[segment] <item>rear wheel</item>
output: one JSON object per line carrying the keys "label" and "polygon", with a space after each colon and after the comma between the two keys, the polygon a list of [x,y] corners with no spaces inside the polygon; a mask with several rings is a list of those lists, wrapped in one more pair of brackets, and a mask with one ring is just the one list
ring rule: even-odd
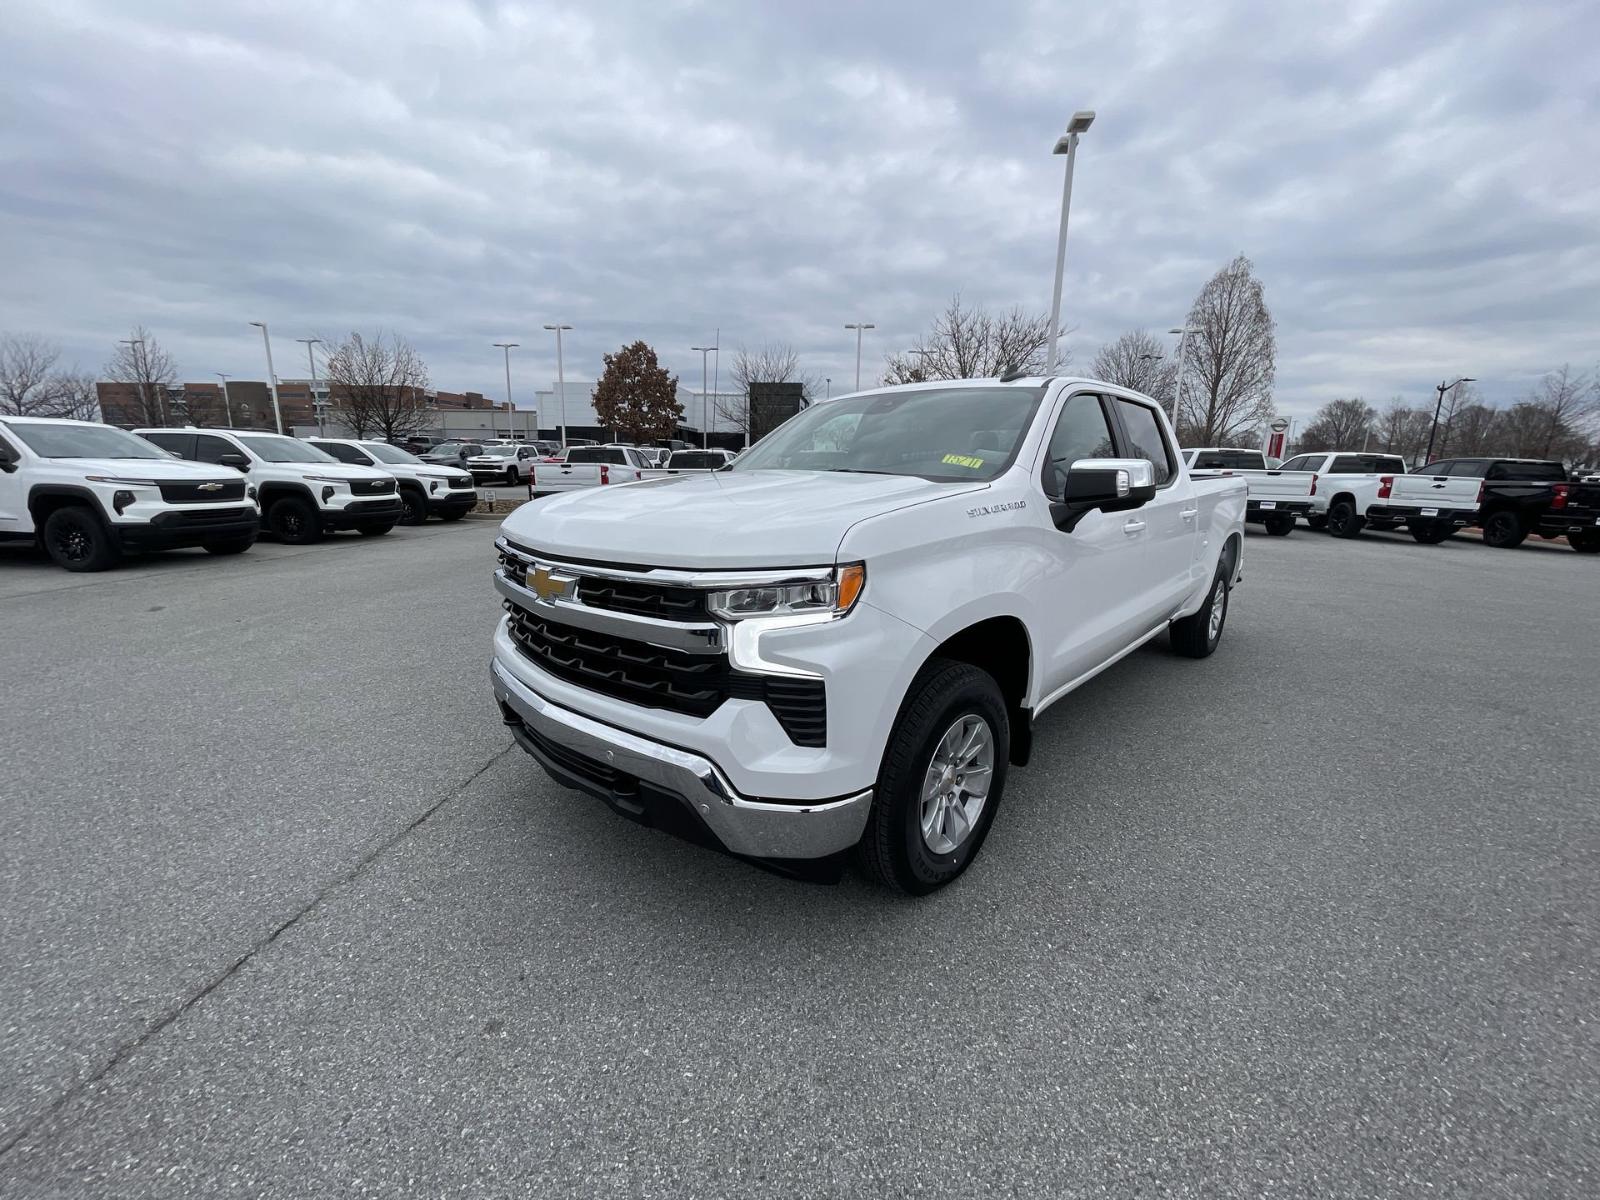
{"label": "rear wheel", "polygon": [[1583,554],[1600,554],[1600,530],[1572,531],[1567,536],[1568,543],[1574,551]]}
{"label": "rear wheel", "polygon": [[388,534],[394,526],[394,522],[384,522],[382,523],[367,523],[356,526],[357,533],[363,537],[374,537]]}
{"label": "rear wheel", "polygon": [[321,540],[322,532],[320,519],[310,503],[297,497],[287,496],[272,503],[268,511],[268,524],[273,533],[284,543],[296,545],[313,543]]}
{"label": "rear wheel", "polygon": [[413,526],[424,524],[427,518],[427,500],[421,491],[407,488],[401,490],[400,497],[402,507],[401,524]]}
{"label": "rear wheel", "polygon": [[249,550],[255,542],[257,537],[253,534],[244,536],[222,539],[213,539],[202,543],[204,550],[211,554],[221,556],[235,555]]}
{"label": "rear wheel", "polygon": [[56,564],[71,572],[93,572],[105,570],[115,566],[121,557],[120,551],[107,529],[94,512],[85,507],[74,505],[58,509],[47,518],[42,532],[45,549]]}
{"label": "rear wheel", "polygon": [[1285,536],[1293,532],[1296,524],[1296,517],[1291,514],[1267,516],[1264,522],[1266,531],[1269,535],[1278,536]]}
{"label": "rear wheel", "polygon": [[922,668],[909,690],[886,747],[860,851],[865,868],[882,883],[914,895],[928,894],[957,878],[976,856],[989,830],[1002,795],[1009,752],[1009,725],[1005,700],[994,677],[970,664],[935,658]]}
{"label": "rear wheel", "polygon": [[1193,658],[1203,658],[1213,653],[1220,642],[1226,618],[1230,591],[1227,575],[1228,569],[1225,563],[1220,567],[1203,604],[1196,613],[1172,622],[1169,631],[1172,649],[1180,655]]}
{"label": "rear wheel", "polygon": [[1430,545],[1439,544],[1452,537],[1455,531],[1453,526],[1441,522],[1437,523],[1425,523],[1413,522],[1410,526],[1410,532],[1415,541],[1421,544]]}
{"label": "rear wheel", "polygon": [[1344,538],[1358,537],[1366,523],[1364,518],[1356,512],[1355,506],[1349,500],[1341,500],[1331,505],[1328,513],[1327,522],[1328,531],[1334,536]]}
{"label": "rear wheel", "polygon": [[1500,511],[1492,514],[1484,521],[1482,537],[1486,544],[1496,548],[1516,548],[1526,539],[1528,531],[1516,513],[1509,511]]}

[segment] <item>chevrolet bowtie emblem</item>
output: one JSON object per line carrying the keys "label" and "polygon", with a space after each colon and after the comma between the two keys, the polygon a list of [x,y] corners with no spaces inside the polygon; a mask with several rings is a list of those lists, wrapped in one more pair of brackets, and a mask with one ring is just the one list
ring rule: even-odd
{"label": "chevrolet bowtie emblem", "polygon": [[197,490],[205,492],[213,492],[222,490],[225,485],[217,482],[208,482],[197,485]]}
{"label": "chevrolet bowtie emblem", "polygon": [[571,576],[563,576],[553,573],[551,569],[543,566],[537,566],[527,571],[526,584],[541,600],[549,601],[558,596],[567,595],[574,580]]}

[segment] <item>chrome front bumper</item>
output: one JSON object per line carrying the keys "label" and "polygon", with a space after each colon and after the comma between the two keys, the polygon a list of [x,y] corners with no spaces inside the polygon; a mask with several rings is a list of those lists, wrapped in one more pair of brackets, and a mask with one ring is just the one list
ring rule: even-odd
{"label": "chrome front bumper", "polygon": [[528,729],[518,740],[557,781],[601,796],[620,808],[625,795],[606,796],[604,786],[592,780],[576,781],[570,767],[540,745],[541,741],[619,774],[633,786],[640,781],[681,801],[730,853],[751,858],[794,859],[820,858],[855,845],[862,835],[873,797],[872,789],[830,801],[785,803],[745,798],[737,793],[717,765],[705,757],[647,739],[551,703],[492,661],[491,676],[495,695]]}

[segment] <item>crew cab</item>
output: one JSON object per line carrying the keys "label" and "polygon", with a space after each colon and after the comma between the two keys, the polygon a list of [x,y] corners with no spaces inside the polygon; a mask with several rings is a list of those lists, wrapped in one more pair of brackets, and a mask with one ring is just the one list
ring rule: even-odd
{"label": "crew cab", "polygon": [[261,524],[287,544],[307,544],[320,540],[326,531],[353,529],[365,537],[387,534],[402,515],[395,476],[377,469],[346,464],[306,441],[275,434],[216,429],[152,428],[135,431],[143,438],[181,458],[231,468],[245,476],[259,503]]}
{"label": "crew cab", "polygon": [[1269,535],[1285,536],[1294,531],[1298,517],[1311,515],[1316,478],[1312,473],[1270,467],[1263,451],[1238,448],[1204,447],[1183,449],[1180,454],[1191,473],[1200,476],[1219,474],[1236,476],[1245,480],[1249,491],[1246,521],[1263,524]]}
{"label": "crew cab", "polygon": [[0,416],[0,541],[40,544],[57,565],[74,572],[100,571],[115,566],[126,552],[200,546],[211,554],[230,555],[248,550],[256,538],[260,513],[245,481],[232,471],[177,461],[146,441],[116,427],[68,419]]}
{"label": "crew cab", "polygon": [[725,450],[713,448],[681,450],[673,452],[666,462],[666,470],[670,472],[716,470],[726,467],[733,461],[733,454]]}
{"label": "crew cab", "polygon": [[1565,536],[1570,546],[1579,553],[1600,553],[1600,483],[1570,478],[1561,462],[1534,459],[1477,457],[1442,460],[1422,468],[1414,478],[1425,481],[1441,502],[1463,510],[1469,503],[1473,511],[1472,522],[1482,528],[1483,543],[1496,548],[1514,548],[1534,532],[1548,541]]}
{"label": "crew cab", "polygon": [[415,455],[389,443],[368,440],[323,438],[307,438],[307,442],[346,464],[373,467],[395,476],[402,510],[399,523],[406,525],[422,525],[430,515],[447,522],[459,520],[476,506],[478,498],[474,480],[470,473],[424,462]]}
{"label": "crew cab", "polygon": [[596,487],[603,485],[641,481],[661,474],[637,448],[616,446],[574,445],[555,463],[536,462],[529,465],[528,484],[531,495],[535,497]]}
{"label": "crew cab", "polygon": [[525,503],[502,524],[494,582],[506,609],[493,635],[492,688],[514,737],[556,781],[599,797],[619,813],[787,871],[833,872],[852,849],[880,881],[918,895],[947,884],[969,866],[996,816],[1009,766],[1027,763],[1036,720],[1049,706],[1163,632],[1179,655],[1202,658],[1216,650],[1242,564],[1246,486],[1238,477],[1191,478],[1158,404],[1141,394],[1083,378],[1013,378],[912,384],[816,402],[754,445],[728,471],[690,472]]}
{"label": "crew cab", "polygon": [[498,483],[514,486],[528,479],[533,463],[539,458],[539,452],[531,445],[507,443],[483,445],[479,452],[468,457],[464,464],[476,482],[487,485]]}
{"label": "crew cab", "polygon": [[[1329,508],[1339,498],[1354,500],[1354,493],[1349,489],[1363,487],[1369,480],[1371,485],[1364,494],[1368,501],[1375,495],[1378,477],[1385,474],[1396,475],[1407,473],[1404,458],[1394,454],[1344,451],[1321,451],[1299,455],[1283,463],[1281,470],[1288,472],[1310,472],[1317,480],[1311,499],[1312,509],[1306,520],[1311,529],[1322,530],[1327,527]],[[1364,506],[1358,513],[1364,517]]]}

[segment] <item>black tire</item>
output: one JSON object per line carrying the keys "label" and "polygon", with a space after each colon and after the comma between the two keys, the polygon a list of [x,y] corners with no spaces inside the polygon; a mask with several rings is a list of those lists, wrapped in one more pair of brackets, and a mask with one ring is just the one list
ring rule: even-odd
{"label": "black tire", "polygon": [[[970,664],[937,658],[929,661],[914,679],[903,702],[882,759],[873,804],[859,849],[863,866],[877,881],[912,895],[926,895],[952,882],[972,863],[987,836],[1003,794],[1009,750],[1009,723],[1005,700],[994,677]],[[970,832],[948,853],[935,853],[924,836],[922,824],[923,790],[938,745],[960,721],[974,716],[987,726],[992,754],[989,790]]]}
{"label": "black tire", "polygon": [[514,487],[518,484],[519,480],[516,468],[513,466],[507,468],[505,482],[506,486]]}
{"label": "black tire", "polygon": [[426,497],[420,490],[405,488],[400,491],[400,499],[402,506],[402,514],[398,522],[403,525],[416,526],[425,524],[428,514],[428,507]]}
{"label": "black tire", "polygon": [[356,530],[361,537],[374,537],[386,535],[393,529],[395,521],[379,523],[367,523],[356,526]]}
{"label": "black tire", "polygon": [[466,514],[468,510],[453,509],[439,514],[441,521],[448,523],[452,523],[461,520]]}
{"label": "black tire", "polygon": [[1582,554],[1600,554],[1600,530],[1571,531],[1567,535],[1568,544],[1576,552]]}
{"label": "black tire", "polygon": [[208,553],[219,556],[226,556],[239,554],[249,550],[254,544],[257,537],[253,534],[225,539],[214,539],[202,543],[203,549]]}
{"label": "black tire", "polygon": [[1455,527],[1441,522],[1412,522],[1409,527],[1410,534],[1416,542],[1426,545],[1437,545],[1447,540],[1455,534]]}
{"label": "black tire", "polygon": [[95,512],[81,505],[71,505],[57,509],[46,519],[42,532],[44,546],[51,559],[60,567],[73,572],[94,572],[106,570],[118,564],[121,558],[120,548]]}
{"label": "black tire", "polygon": [[1482,538],[1485,544],[1496,548],[1509,549],[1521,545],[1528,535],[1528,530],[1516,513],[1508,510],[1503,510],[1491,514],[1482,524]]}
{"label": "black tire", "polygon": [[1321,532],[1326,530],[1328,526],[1328,518],[1326,514],[1316,514],[1307,516],[1306,521],[1308,526],[1311,530]]}
{"label": "black tire", "polygon": [[1353,504],[1347,500],[1340,500],[1331,505],[1328,514],[1327,528],[1329,533],[1336,537],[1351,538],[1359,536],[1366,523],[1365,519],[1357,513]]}
{"label": "black tire", "polygon": [[1267,534],[1274,536],[1286,536],[1294,531],[1296,524],[1296,518],[1293,514],[1270,515],[1263,520]]}
{"label": "black tire", "polygon": [[[1224,630],[1231,590],[1227,566],[1222,566],[1219,570],[1203,603],[1196,613],[1172,622],[1169,627],[1170,643],[1174,652],[1180,655],[1197,659],[1209,656],[1216,650]],[[1213,630],[1212,615],[1219,605],[1221,610]]]}
{"label": "black tire", "polygon": [[309,501],[293,496],[285,496],[273,502],[268,510],[267,517],[269,528],[284,543],[294,545],[312,544],[322,539],[323,533],[320,517]]}

